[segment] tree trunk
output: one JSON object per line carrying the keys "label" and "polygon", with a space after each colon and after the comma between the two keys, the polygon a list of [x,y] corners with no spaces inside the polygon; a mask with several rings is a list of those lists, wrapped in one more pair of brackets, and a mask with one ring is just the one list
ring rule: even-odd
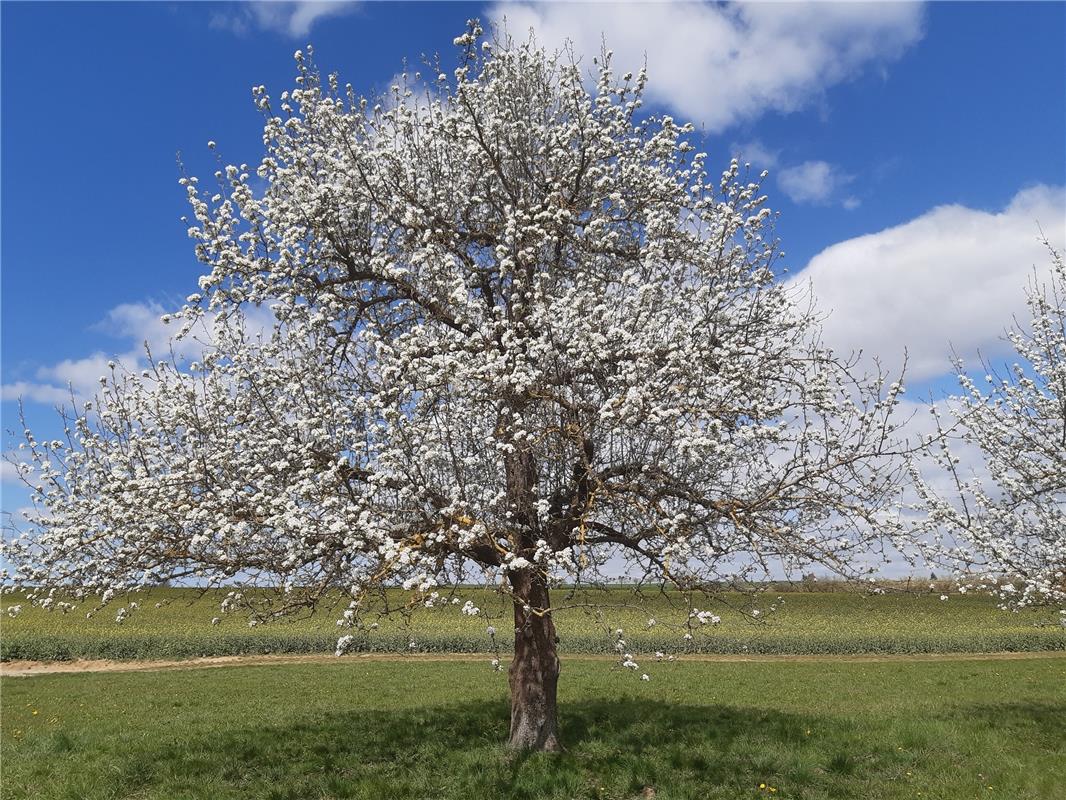
{"label": "tree trunk", "polygon": [[514,592],[515,650],[509,673],[511,700],[511,720],[509,746],[516,750],[560,751],[557,715],[557,686],[560,669],[555,628],[550,612],[536,613],[550,608],[548,589],[542,576],[531,569],[512,572],[511,581]]}

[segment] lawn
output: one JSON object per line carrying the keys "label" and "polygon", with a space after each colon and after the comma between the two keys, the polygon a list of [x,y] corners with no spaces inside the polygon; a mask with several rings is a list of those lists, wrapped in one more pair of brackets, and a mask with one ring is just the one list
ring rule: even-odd
{"label": "lawn", "polygon": [[[942,601],[939,591],[913,594],[866,595],[855,592],[765,592],[754,601],[747,595],[723,594],[698,606],[721,617],[719,624],[693,625],[690,639],[684,639],[687,608],[677,594],[635,593],[631,588],[571,595],[561,589],[553,594],[561,651],[568,653],[612,653],[619,628],[623,629],[628,648],[641,652],[702,653],[886,653],[1066,650],[1066,631],[1052,610],[1011,613],[998,609],[990,596],[954,594]],[[139,607],[120,625],[115,622],[117,608],[128,607],[129,599],[118,600],[86,620],[92,602],[68,613],[25,607],[15,619],[4,617],[0,656],[5,659],[138,658],[173,658],[261,653],[331,652],[341,632],[335,623],[345,606],[323,608],[312,616],[250,627],[247,612],[220,613],[221,595],[202,596],[192,590],[166,589],[135,597]],[[401,615],[379,617],[374,606],[364,618],[379,625],[374,631],[356,635],[355,650],[387,652],[486,652],[490,646],[486,627],[495,626],[502,649],[511,647],[509,600],[484,589],[463,589],[457,597],[471,601],[481,610],[477,616],[463,615],[458,604],[421,609],[408,620]],[[9,595],[3,598],[4,609],[21,602]],[[598,613],[581,606],[591,604],[604,606]],[[403,602],[397,591],[390,601]],[[759,611],[757,618],[743,612]]]}
{"label": "lawn", "polygon": [[428,800],[498,798],[637,798],[650,786],[658,798],[986,798],[1052,800],[1062,797],[1066,779],[1066,657],[1050,654],[1026,660],[890,660],[863,664],[844,660],[753,662],[648,662],[648,682],[606,660],[567,658],[560,689],[565,754],[512,757],[502,747],[508,723],[506,674],[492,671],[486,661],[431,661],[414,657],[378,662],[355,656],[328,663],[6,678],[3,683],[3,797],[15,798],[415,798]]}

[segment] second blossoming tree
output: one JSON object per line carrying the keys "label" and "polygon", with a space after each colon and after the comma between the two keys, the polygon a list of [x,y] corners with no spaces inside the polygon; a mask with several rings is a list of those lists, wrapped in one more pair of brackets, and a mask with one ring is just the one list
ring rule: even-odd
{"label": "second blossoming tree", "polygon": [[962,395],[948,402],[952,419],[933,406],[937,434],[928,438],[925,460],[913,459],[911,469],[917,493],[916,543],[926,560],[952,569],[963,584],[995,590],[1010,607],[1057,605],[1066,625],[1066,266],[1061,255],[1045,239],[1050,255],[1050,269],[1036,271],[1027,293],[1028,318],[1016,322],[1006,335],[1013,349],[1013,362],[998,369],[988,365],[983,381],[967,374],[962,363],[957,363]]}

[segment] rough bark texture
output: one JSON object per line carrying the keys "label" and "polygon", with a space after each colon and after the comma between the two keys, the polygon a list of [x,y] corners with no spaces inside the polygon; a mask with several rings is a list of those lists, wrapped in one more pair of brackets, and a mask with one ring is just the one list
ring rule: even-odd
{"label": "rough bark texture", "polygon": [[516,598],[514,608],[515,632],[515,652],[509,671],[511,699],[511,721],[509,747],[519,750],[559,751],[557,708],[557,686],[560,669],[555,628],[550,613],[536,613],[541,610],[550,608],[548,591],[542,577],[530,570],[523,570],[512,574],[511,579]]}

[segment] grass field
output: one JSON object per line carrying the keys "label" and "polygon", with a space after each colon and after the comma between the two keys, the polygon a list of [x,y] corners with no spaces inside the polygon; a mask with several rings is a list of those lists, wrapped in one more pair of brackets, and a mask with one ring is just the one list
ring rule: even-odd
{"label": "grass field", "polygon": [[[608,596],[554,598],[562,606],[594,599],[609,606],[600,617],[576,606],[557,613],[565,668],[559,690],[565,754],[514,757],[503,748],[508,722],[507,675],[488,666],[486,625],[495,625],[506,650],[509,611],[503,599],[481,589],[461,593],[482,609],[477,617],[464,616],[456,606],[423,610],[408,621],[386,616],[359,645],[362,650],[403,651],[407,656],[331,658],[322,662],[143,672],[57,674],[3,679],[0,742],[0,786],[6,798],[408,798],[420,800],[499,798],[639,798],[649,786],[658,798],[1002,798],[1006,800],[1056,800],[1066,796],[1066,636],[1053,612],[1003,613],[988,597],[833,593],[768,593],[753,607],[746,596],[726,595],[708,609],[720,615],[720,624],[699,627],[690,641],[672,624],[686,618],[675,597],[613,589]],[[213,627],[219,599],[171,588],[136,599],[141,607],[119,626],[114,604],[87,621],[84,607],[66,614],[29,608],[1,624],[3,658],[180,658],[201,655],[332,651],[339,611],[249,629],[246,616],[227,614]],[[1022,660],[896,658],[858,662],[837,658],[712,662],[693,653],[924,653],[1004,650],[1045,651]],[[577,654],[611,651],[619,626],[649,681],[605,658]],[[480,652],[466,660],[430,660],[429,651]],[[647,654],[661,648],[679,659],[658,663]],[[759,609],[757,621],[741,612]]]}
{"label": "grass field", "polygon": [[405,798],[431,800],[497,798],[637,798],[650,786],[659,798],[872,798],[1058,800],[1066,788],[1066,657],[1050,655],[1017,661],[956,660],[933,663],[924,660],[711,663],[692,660],[650,665],[651,680],[644,683],[605,660],[566,658],[560,688],[561,718],[566,754],[511,757],[502,747],[508,724],[506,674],[492,672],[484,662],[429,661],[415,657],[376,662],[353,656],[333,663],[11,678],[3,680],[2,783],[6,800],[21,798],[159,798]]}
{"label": "grass field", "polygon": [[[1003,612],[987,596],[955,595],[942,602],[937,594],[864,595],[852,592],[810,593],[765,593],[753,608],[750,597],[733,593],[701,606],[721,617],[719,625],[695,626],[692,640],[683,639],[686,612],[677,595],[637,595],[630,589],[619,589],[568,598],[565,592],[556,592],[552,602],[564,607],[555,615],[563,653],[612,653],[618,627],[623,629],[629,648],[637,652],[706,653],[806,653],[819,654],[1027,651],[1066,650],[1066,632],[1052,611]],[[120,625],[114,622],[118,601],[86,620],[87,603],[67,614],[28,607],[15,618],[1,617],[0,657],[4,659],[164,658],[272,653],[331,652],[341,632],[336,625],[339,609],[323,609],[313,616],[249,627],[247,615],[219,613],[220,596],[201,596],[190,590],[164,589],[136,598],[140,608]],[[408,621],[396,616],[366,618],[380,624],[372,633],[357,636],[355,650],[387,652],[486,652],[490,645],[485,628],[495,626],[502,649],[511,647],[509,601],[486,590],[472,589],[460,592],[482,610],[477,617],[463,616],[456,605],[420,610]],[[600,617],[578,606],[585,601],[605,605]],[[5,596],[3,608],[19,603],[18,597]],[[756,619],[739,612],[759,609]]]}

